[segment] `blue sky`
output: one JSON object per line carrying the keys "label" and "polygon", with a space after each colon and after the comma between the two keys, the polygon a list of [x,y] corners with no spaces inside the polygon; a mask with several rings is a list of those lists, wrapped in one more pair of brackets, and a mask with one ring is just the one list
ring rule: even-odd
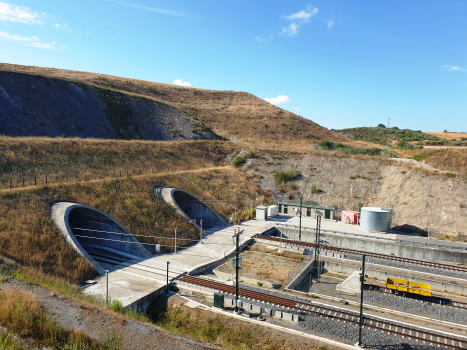
{"label": "blue sky", "polygon": [[56,0],[17,0],[10,2],[0,1],[0,62],[86,71],[209,89],[246,91],[328,128],[375,126],[379,123],[394,126],[431,131],[467,131],[467,0],[452,1],[359,1],[337,0],[316,1],[176,0],[171,1],[127,0],[60,1]]}

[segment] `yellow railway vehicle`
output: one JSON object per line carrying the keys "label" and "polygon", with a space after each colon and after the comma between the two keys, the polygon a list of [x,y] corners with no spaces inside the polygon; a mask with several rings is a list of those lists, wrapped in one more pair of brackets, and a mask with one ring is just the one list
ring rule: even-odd
{"label": "yellow railway vehicle", "polygon": [[386,288],[404,292],[428,296],[431,296],[431,285],[408,281],[406,280],[402,280],[394,278],[387,278]]}

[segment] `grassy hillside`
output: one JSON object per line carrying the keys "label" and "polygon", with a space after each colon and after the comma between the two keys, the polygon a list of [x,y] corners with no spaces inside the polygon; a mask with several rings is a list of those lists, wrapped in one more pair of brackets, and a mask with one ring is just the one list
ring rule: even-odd
{"label": "grassy hillside", "polygon": [[[49,218],[49,204],[59,201],[68,201],[88,205],[110,214],[133,233],[148,236],[168,237],[167,239],[139,238],[143,242],[173,246],[173,229],[177,226],[179,238],[189,238],[197,240],[198,236],[194,229],[179,217],[162,207],[157,201],[154,185],[168,185],[180,188],[190,192],[201,198],[205,197],[190,185],[170,173],[160,175],[146,175],[73,184],[59,184],[14,191],[4,191],[0,193],[0,255],[8,257],[20,263],[66,279],[75,282],[88,278],[95,274],[94,268],[83,258],[77,255],[65,242]],[[221,199],[229,199],[235,201],[248,201],[240,211],[249,209],[249,201],[259,197],[264,200],[268,198],[267,193],[261,190],[240,171],[231,167],[214,170],[202,170],[182,174],[203,189]],[[213,206],[216,211],[229,218],[232,214],[233,207]],[[163,247],[165,251],[171,251],[172,247]],[[179,241],[186,245],[190,242]]]}
{"label": "grassy hillside", "polygon": [[147,97],[157,102],[161,102],[178,108],[197,118],[217,134],[225,137],[236,136],[240,139],[247,141],[287,140],[314,142],[325,140],[340,142],[348,140],[346,137],[322,127],[311,121],[275,106],[247,92],[221,91],[181,87],[173,85],[105,75],[100,74],[38,67],[1,64],[0,69],[4,71],[21,72],[36,75],[64,79]]}
{"label": "grassy hillside", "polygon": [[84,180],[84,173],[87,180],[113,176],[126,175],[127,171],[130,175],[141,172],[155,173],[197,169],[218,166],[228,164],[225,155],[231,153],[235,147],[233,143],[216,141],[168,142],[137,141],[83,139],[53,138],[20,138],[0,137],[0,184],[8,188],[11,177],[16,183],[24,177],[30,185],[36,176],[39,184],[45,183],[45,176],[48,176],[48,182],[56,182],[57,176],[60,182],[65,181],[67,175],[70,182],[78,176],[78,180]]}

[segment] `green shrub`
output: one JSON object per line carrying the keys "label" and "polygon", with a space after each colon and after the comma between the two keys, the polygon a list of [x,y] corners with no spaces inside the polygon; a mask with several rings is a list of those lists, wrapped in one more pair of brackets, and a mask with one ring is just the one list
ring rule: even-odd
{"label": "green shrub", "polygon": [[401,174],[406,174],[406,171],[402,171]]}
{"label": "green shrub", "polygon": [[246,158],[254,158],[255,156],[255,155],[251,150],[248,154],[247,152]]}
{"label": "green shrub", "polygon": [[253,170],[255,171],[259,171],[259,169],[256,165]]}
{"label": "green shrub", "polygon": [[450,173],[449,172],[445,174],[446,177],[451,178],[455,178],[456,176],[456,174]]}
{"label": "green shrub", "polygon": [[282,171],[274,172],[274,175],[277,180],[281,183],[285,183],[286,181],[290,181],[295,179],[299,177],[301,174],[299,170],[292,170],[290,171]]}
{"label": "green shrub", "polygon": [[290,189],[292,190],[296,190],[297,188],[296,184],[295,183],[291,183],[290,185]]}
{"label": "green shrub", "polygon": [[323,149],[331,149],[333,147],[333,143],[332,142],[323,140],[323,141],[320,142],[319,147]]}
{"label": "green shrub", "polygon": [[321,192],[322,190],[315,185],[312,185],[310,190],[311,194],[315,194]]}
{"label": "green shrub", "polygon": [[263,283],[258,281],[257,284],[260,288],[261,287],[263,286]]}
{"label": "green shrub", "polygon": [[236,156],[232,162],[232,165],[236,167],[239,167],[245,163],[245,159],[244,158],[240,156]]}
{"label": "green shrub", "polygon": [[459,209],[460,207],[461,209],[466,207],[465,206],[463,203],[460,203],[459,205]]}

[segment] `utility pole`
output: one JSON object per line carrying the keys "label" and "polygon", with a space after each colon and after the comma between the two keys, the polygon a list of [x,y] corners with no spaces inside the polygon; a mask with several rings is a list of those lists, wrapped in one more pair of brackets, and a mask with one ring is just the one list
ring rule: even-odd
{"label": "utility pole", "polygon": [[321,219],[321,215],[317,215],[317,220],[315,240],[315,255],[314,259],[315,263],[315,268],[313,272],[314,274],[316,270],[316,277],[319,281],[319,277],[320,263],[319,263],[321,239],[320,234]]}
{"label": "utility pole", "polygon": [[300,216],[299,233],[299,241],[301,241],[301,233],[302,217],[302,196],[300,193]]}
{"label": "utility pole", "polygon": [[200,219],[200,229],[201,227],[200,234],[200,242],[202,245],[203,230],[203,225],[202,227],[203,221],[203,219]]}
{"label": "utility pole", "polygon": [[108,285],[108,275],[109,271],[107,270],[105,270],[106,274],[106,305],[108,309],[109,300]]}
{"label": "utility pole", "polygon": [[355,344],[359,347],[363,347],[362,340],[362,336],[363,316],[363,304],[364,292],[365,272],[365,260],[366,256],[365,253],[362,257],[362,271],[360,275],[361,287],[360,308],[359,332],[359,337],[358,344]]}
{"label": "utility pole", "polygon": [[167,261],[167,276],[166,291],[167,296],[169,293],[169,288],[168,290],[169,286],[169,263],[171,262]]}
{"label": "utility pole", "polygon": [[240,231],[238,228],[238,231],[234,230],[236,237],[236,268],[235,266],[236,272],[236,294],[235,309],[235,313],[238,313],[238,309],[239,291],[239,241]]}

